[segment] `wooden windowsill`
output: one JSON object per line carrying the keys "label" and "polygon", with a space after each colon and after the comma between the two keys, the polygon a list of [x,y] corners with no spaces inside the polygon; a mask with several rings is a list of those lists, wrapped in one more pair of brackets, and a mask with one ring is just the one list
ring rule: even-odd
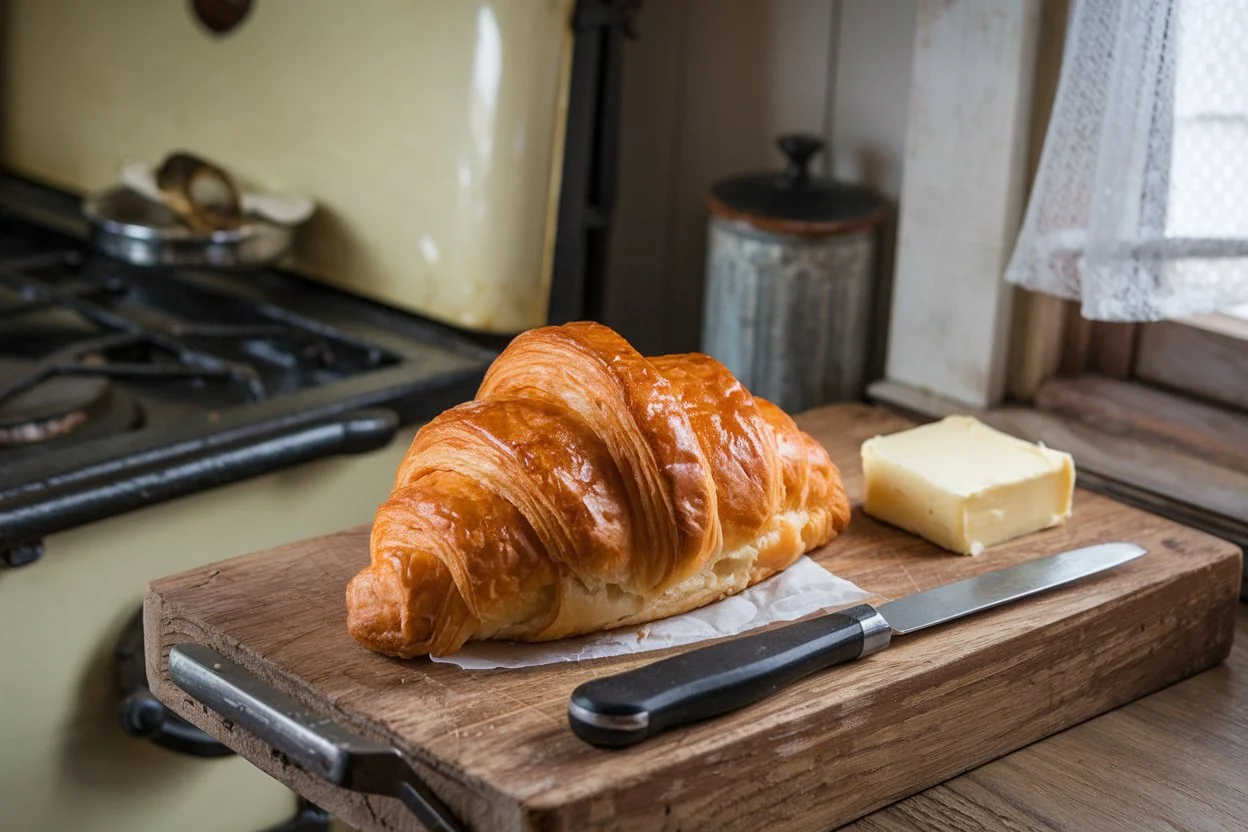
{"label": "wooden windowsill", "polygon": [[1190,325],[1208,331],[1217,333],[1242,340],[1248,341],[1248,316],[1224,314],[1211,314],[1186,317],[1178,319],[1177,323]]}
{"label": "wooden windowsill", "polygon": [[1128,436],[1118,435],[1066,416],[1021,407],[998,409],[981,415],[981,419],[1003,431],[1071,453],[1074,457],[1081,485],[1210,532],[1243,546],[1248,545],[1248,474],[1204,460],[1189,453]]}
{"label": "wooden windowsill", "polygon": [[1133,379],[1168,389],[1226,407],[1248,413],[1248,386],[1245,382],[1244,367],[1248,365],[1248,321],[1226,316],[1209,316],[1192,322],[1165,321],[1140,325],[1130,373]]}
{"label": "wooden windowsill", "polygon": [[1248,473],[1248,413],[1206,403],[1145,384],[1093,375],[1072,378],[1053,378],[1041,385],[1035,396],[1035,409],[1068,417],[1118,436],[1127,436],[1188,453],[1221,466]]}
{"label": "wooden windowsill", "polygon": [[[1226,784],[1208,773],[1242,765],[1248,748],[1248,703],[1242,681],[1248,660],[1243,644],[1248,632],[1248,607],[1239,607],[1235,653],[1226,664],[880,810],[846,829],[869,832],[898,828],[944,829],[954,825],[1009,825],[1017,829],[1051,826],[1058,817],[1079,828],[1119,826],[1131,818],[1160,817],[1181,801],[1191,816],[1218,826],[1213,807],[1226,818],[1242,819],[1245,806],[1242,791],[1228,804]],[[1003,431],[1073,453],[1079,485],[1208,532],[1248,549],[1248,473],[1227,468],[1161,441],[1121,435],[1071,416],[1018,406],[978,412],[887,380],[870,386],[869,398],[917,418],[936,418],[956,412],[970,413]],[[1206,760],[1208,766],[1195,775],[1190,760]],[[1248,570],[1240,597],[1248,600]],[[1173,760],[1183,760],[1171,772],[1165,768]],[[1149,809],[1159,798],[1161,809]]]}
{"label": "wooden windowsill", "polygon": [[[1092,419],[1078,418],[1068,413],[1047,412],[1031,407],[1006,407],[977,411],[894,382],[874,383],[867,392],[870,399],[916,418],[940,418],[954,412],[972,413],[984,422],[1013,435],[1066,451],[1075,458],[1079,485],[1205,531],[1248,549],[1248,472],[1213,461],[1216,453],[1194,453],[1172,437],[1146,438],[1124,430],[1110,418],[1098,425]],[[1217,437],[1205,436],[1193,440],[1189,421],[1186,441],[1213,442]],[[1245,595],[1248,599],[1248,577]]]}

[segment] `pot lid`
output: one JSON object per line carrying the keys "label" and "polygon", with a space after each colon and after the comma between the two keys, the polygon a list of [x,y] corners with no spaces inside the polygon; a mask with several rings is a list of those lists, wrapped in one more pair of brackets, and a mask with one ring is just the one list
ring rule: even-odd
{"label": "pot lid", "polygon": [[740,176],[721,181],[712,187],[708,208],[717,216],[746,222],[761,229],[780,233],[801,234],[835,234],[867,229],[882,220],[887,205],[881,195],[870,189],[811,175],[809,169],[811,158],[824,148],[824,141],[817,136],[806,134],[788,134],[777,138],[776,143],[787,159],[786,168],[780,172]]}

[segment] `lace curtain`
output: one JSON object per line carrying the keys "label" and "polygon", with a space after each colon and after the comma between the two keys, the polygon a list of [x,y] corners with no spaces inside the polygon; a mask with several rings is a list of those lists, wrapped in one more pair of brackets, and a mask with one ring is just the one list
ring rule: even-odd
{"label": "lace curtain", "polygon": [[1144,321],[1215,312],[1248,301],[1248,0],[1073,0],[1057,94],[1022,229],[1005,274],[1011,284],[1080,301],[1083,316],[1093,320]]}

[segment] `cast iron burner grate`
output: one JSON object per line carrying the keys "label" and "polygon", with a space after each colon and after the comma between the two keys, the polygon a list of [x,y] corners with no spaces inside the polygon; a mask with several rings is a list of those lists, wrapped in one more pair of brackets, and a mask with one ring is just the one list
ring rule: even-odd
{"label": "cast iron burner grate", "polygon": [[450,328],[278,270],[231,271],[133,266],[90,251],[82,240],[9,216],[0,207],[0,564],[23,565],[40,557],[44,536],[156,503],[329,456],[373,451],[390,443],[399,424],[418,422],[471,397],[495,354]]}
{"label": "cast iron burner grate", "polygon": [[[333,351],[322,336],[285,324],[240,324],[198,323],[169,319],[158,329],[140,324],[107,309],[100,301],[115,301],[131,292],[128,282],[111,274],[97,283],[80,284],[60,289],[30,274],[40,268],[79,265],[79,258],[73,252],[33,257],[0,266],[0,285],[16,291],[19,302],[0,307],[0,322],[57,309],[70,310],[106,334],[71,343],[43,357],[25,374],[0,385],[0,405],[38,384],[56,376],[98,376],[134,379],[190,379],[200,383],[221,379],[241,385],[250,401],[261,401],[268,395],[259,373],[249,364],[230,360],[188,346],[186,340],[253,342],[289,341],[296,349],[278,363],[312,359],[327,367],[333,364]],[[145,346],[146,360],[110,360],[111,355]],[[282,354],[270,349],[270,357]]]}

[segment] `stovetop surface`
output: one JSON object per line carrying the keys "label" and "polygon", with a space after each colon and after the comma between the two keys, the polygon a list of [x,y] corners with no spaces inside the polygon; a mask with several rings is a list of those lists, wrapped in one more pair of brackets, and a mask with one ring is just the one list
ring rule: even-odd
{"label": "stovetop surface", "polygon": [[64,491],[66,483],[102,477],[117,479],[162,457],[221,443],[267,440],[360,410],[386,408],[402,423],[424,419],[471,395],[494,354],[453,329],[278,270],[226,271],[134,267],[93,252],[86,241],[27,221],[0,209],[0,548],[20,536],[20,529],[6,529],[6,503],[28,507],[44,493]]}
{"label": "stovetop surface", "polygon": [[[71,375],[81,379],[99,375],[144,401],[142,425],[149,427],[181,413],[242,406],[252,402],[283,398],[402,362],[402,357],[371,343],[225,293],[204,289],[168,273],[142,273],[99,257],[83,259],[77,252],[63,251],[12,258],[6,257],[0,241],[0,391],[6,383],[45,384],[51,377]],[[413,347],[432,358],[434,374],[449,364],[445,351],[420,344]],[[0,425],[13,405],[0,392]],[[73,431],[57,442],[77,441]]]}

